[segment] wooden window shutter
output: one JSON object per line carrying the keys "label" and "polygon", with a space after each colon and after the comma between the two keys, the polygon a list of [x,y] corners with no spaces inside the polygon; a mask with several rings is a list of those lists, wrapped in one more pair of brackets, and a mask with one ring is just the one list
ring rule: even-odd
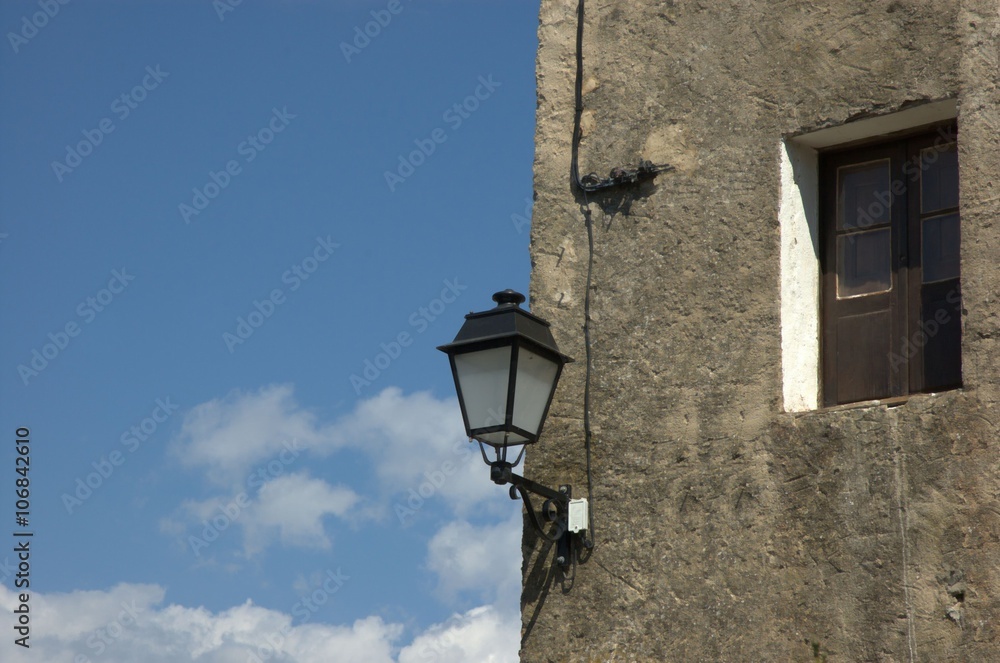
{"label": "wooden window shutter", "polygon": [[906,240],[906,196],[898,187],[903,150],[898,144],[824,156],[821,163],[821,225],[824,231],[822,266],[823,290],[823,384],[824,406],[889,397],[905,390],[908,377],[908,363],[889,362],[894,340],[904,336],[907,279],[901,278],[900,267]]}

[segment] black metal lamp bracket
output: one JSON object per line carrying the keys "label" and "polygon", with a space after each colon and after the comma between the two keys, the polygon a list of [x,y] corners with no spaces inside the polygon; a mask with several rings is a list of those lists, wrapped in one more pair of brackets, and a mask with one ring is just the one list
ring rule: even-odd
{"label": "black metal lamp bracket", "polygon": [[[569,564],[571,535],[568,526],[568,512],[572,490],[570,485],[560,485],[557,491],[530,480],[513,472],[513,465],[504,461],[495,461],[490,464],[492,480],[499,485],[510,484],[509,496],[516,501],[519,495],[525,505],[529,520],[539,536],[550,542],[557,544],[557,562],[564,567]],[[555,533],[550,533],[545,531],[535,511],[530,495],[532,493],[545,498],[542,508],[543,517],[549,522],[555,524]]]}

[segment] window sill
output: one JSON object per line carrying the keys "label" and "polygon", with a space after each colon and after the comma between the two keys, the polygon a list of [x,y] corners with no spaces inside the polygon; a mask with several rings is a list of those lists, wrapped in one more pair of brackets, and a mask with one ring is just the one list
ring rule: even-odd
{"label": "window sill", "polygon": [[909,400],[924,397],[929,398],[951,394],[962,391],[962,387],[932,392],[920,392],[902,396],[849,403],[819,408],[814,410],[785,413],[795,418],[812,415],[832,413],[856,409],[880,407],[886,409],[892,409],[906,404]]}

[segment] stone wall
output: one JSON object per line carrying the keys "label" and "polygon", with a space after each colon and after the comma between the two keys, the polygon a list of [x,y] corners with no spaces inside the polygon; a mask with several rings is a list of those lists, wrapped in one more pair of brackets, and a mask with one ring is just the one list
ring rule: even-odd
{"label": "stone wall", "polygon": [[[928,661],[1000,661],[1000,62],[1000,8],[996,0],[742,0],[738,1],[624,0],[586,3],[581,173],[607,171],[643,158],[677,167],[636,190],[583,197],[570,186],[578,0],[541,0],[530,308],[550,321],[561,349],[578,360],[565,370],[541,443],[530,449],[526,475],[549,485],[572,483],[575,496],[586,496],[583,396],[586,363],[583,330],[588,245],[582,205],[592,210],[594,247],[591,299],[593,508],[596,547],[568,579],[553,567],[554,552],[525,528],[522,661]],[[782,137],[948,97],[958,99],[963,293],[963,389],[906,400],[787,414],[783,409],[779,224],[780,148]]]}

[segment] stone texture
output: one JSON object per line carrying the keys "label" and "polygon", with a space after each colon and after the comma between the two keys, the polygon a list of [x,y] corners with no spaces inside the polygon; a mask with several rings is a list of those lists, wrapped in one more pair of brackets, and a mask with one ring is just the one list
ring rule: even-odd
{"label": "stone texture", "polygon": [[[580,152],[581,174],[636,162],[638,156],[678,167],[637,191],[581,199],[570,187],[577,0],[541,0],[531,298],[532,310],[550,321],[561,349],[577,359],[564,373],[541,443],[529,452],[527,476],[550,485],[572,482],[576,496],[586,495],[582,416],[585,367],[582,326],[588,249],[582,204],[592,209],[595,240],[592,315],[593,508],[597,546],[569,579],[553,568],[554,552],[525,528],[522,661],[819,661],[1000,661],[1000,227],[1000,8],[995,0],[741,0],[737,1],[625,0],[586,5],[584,135]],[[958,97],[963,238],[963,389],[913,397],[899,406],[872,405],[790,414],[782,412],[778,202],[781,137],[924,101]]]}

